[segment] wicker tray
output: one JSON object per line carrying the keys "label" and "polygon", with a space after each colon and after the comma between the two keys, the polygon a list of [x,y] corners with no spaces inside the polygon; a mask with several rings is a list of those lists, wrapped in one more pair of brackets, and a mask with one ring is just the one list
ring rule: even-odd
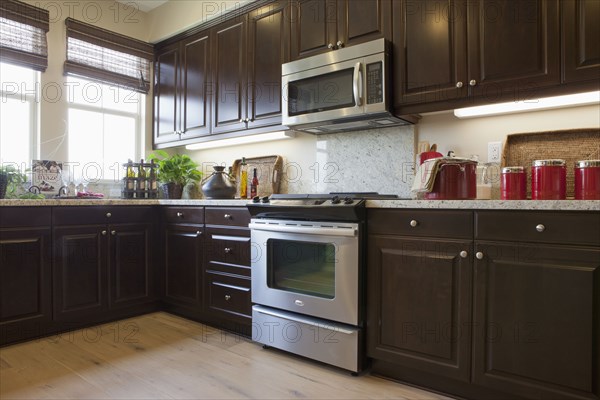
{"label": "wicker tray", "polygon": [[[282,175],[283,165],[283,157],[276,155],[251,158],[246,158],[246,161],[248,169],[248,177],[250,182],[252,178],[253,169],[257,167],[257,175],[259,182],[257,194],[261,197],[279,193]],[[237,187],[236,197],[239,197],[240,173],[241,159],[234,160],[232,173],[236,180],[236,189]],[[248,183],[248,191],[249,189],[249,182]]]}
{"label": "wicker tray", "polygon": [[574,194],[574,163],[579,160],[600,159],[600,128],[582,129],[542,132],[509,134],[507,137],[502,156],[502,166],[524,166],[527,173],[527,197],[531,198],[531,168],[533,160],[544,159],[564,159],[567,164],[567,197],[573,198]]}

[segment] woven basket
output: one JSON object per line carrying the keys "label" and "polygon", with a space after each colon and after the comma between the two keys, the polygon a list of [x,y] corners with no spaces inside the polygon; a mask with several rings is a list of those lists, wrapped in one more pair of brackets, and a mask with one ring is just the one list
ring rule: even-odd
{"label": "woven basket", "polygon": [[542,132],[509,134],[507,137],[502,156],[502,167],[509,166],[524,166],[527,173],[527,196],[531,199],[531,168],[533,160],[546,159],[564,159],[567,164],[567,197],[574,198],[574,163],[579,160],[600,159],[600,129],[596,128],[582,129]]}

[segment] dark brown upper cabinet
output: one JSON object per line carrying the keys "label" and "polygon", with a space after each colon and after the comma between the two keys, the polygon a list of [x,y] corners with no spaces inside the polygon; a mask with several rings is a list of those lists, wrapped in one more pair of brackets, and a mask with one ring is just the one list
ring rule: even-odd
{"label": "dark brown upper cabinet", "polygon": [[452,0],[432,0],[422,1],[400,0],[393,3],[394,28],[395,108],[413,104],[438,104],[424,111],[453,108],[457,104],[464,104],[467,97],[480,103],[491,103],[497,101],[520,101],[536,98],[537,88],[560,84],[558,0],[478,0],[474,1]]}
{"label": "dark brown upper cabinet", "polygon": [[157,52],[155,64],[154,109],[154,144],[158,147],[166,147],[173,145],[185,144],[179,142],[210,134],[210,82],[209,78],[210,42],[208,34],[200,33],[184,40],[173,44],[161,49]]}
{"label": "dark brown upper cabinet", "polygon": [[291,53],[292,60],[303,58],[379,38],[386,38],[390,40],[392,35],[391,0],[300,0],[291,2],[292,18]]}
{"label": "dark brown upper cabinet", "polygon": [[281,124],[282,103],[281,92],[281,65],[289,60],[290,24],[290,9],[287,0],[273,3],[254,11],[249,14],[248,34],[248,75],[247,108],[248,128],[253,128]]}
{"label": "dark brown upper cabinet", "polygon": [[600,26],[599,20],[600,16],[600,0],[579,0],[575,1],[561,1],[562,13],[562,66],[563,72],[562,81],[567,83],[581,81],[595,81],[595,86],[599,86],[600,74]]}

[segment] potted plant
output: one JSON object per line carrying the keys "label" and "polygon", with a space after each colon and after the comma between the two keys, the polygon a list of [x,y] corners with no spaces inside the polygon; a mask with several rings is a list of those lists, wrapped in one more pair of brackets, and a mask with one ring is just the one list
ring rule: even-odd
{"label": "potted plant", "polygon": [[189,156],[176,154],[171,156],[166,152],[162,150],[158,150],[149,156],[150,160],[158,164],[158,172],[157,177],[158,181],[162,183],[162,187],[166,197],[170,199],[180,199],[183,192],[183,187],[189,183],[196,183],[200,181],[202,174],[197,168],[198,164],[193,161]]}
{"label": "potted plant", "polygon": [[19,185],[27,181],[26,175],[22,174],[17,168],[12,165],[0,165],[0,199],[4,199],[8,194],[8,198],[14,196]]}

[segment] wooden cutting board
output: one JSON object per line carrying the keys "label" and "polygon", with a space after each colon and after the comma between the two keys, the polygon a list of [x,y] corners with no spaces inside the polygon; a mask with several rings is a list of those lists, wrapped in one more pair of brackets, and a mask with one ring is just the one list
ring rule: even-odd
{"label": "wooden cutting board", "polygon": [[[262,197],[280,193],[280,186],[282,177],[283,165],[283,158],[278,155],[272,155],[270,156],[264,156],[260,157],[246,158],[248,170],[248,190],[249,192],[250,182],[252,179],[253,169],[257,168],[257,175],[259,182],[257,194]],[[236,180],[236,197],[239,197],[241,159],[234,160],[232,172]]]}

